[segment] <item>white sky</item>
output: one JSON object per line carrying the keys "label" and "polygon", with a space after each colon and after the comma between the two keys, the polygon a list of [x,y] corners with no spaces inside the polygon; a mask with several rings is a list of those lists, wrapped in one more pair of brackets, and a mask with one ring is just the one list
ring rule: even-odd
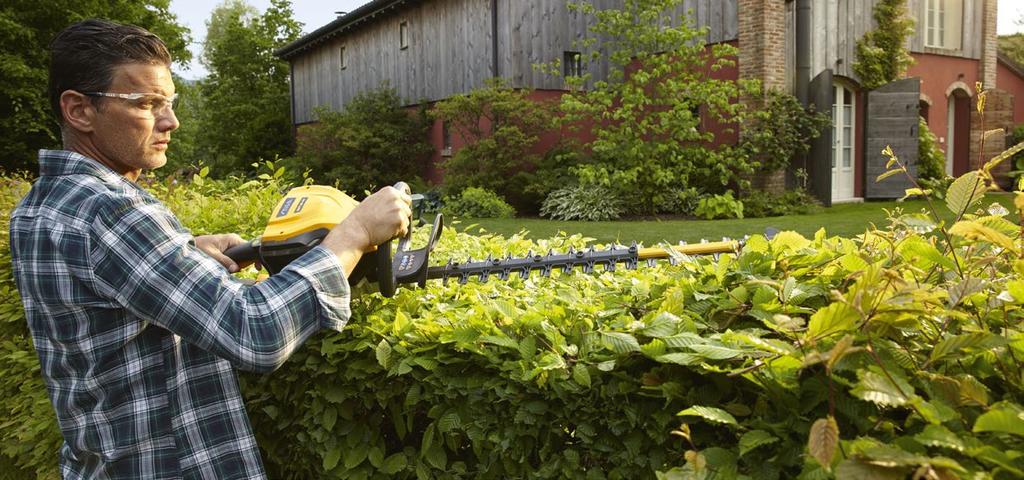
{"label": "white sky", "polygon": [[[205,37],[206,28],[205,23],[214,8],[219,2],[215,0],[171,0],[170,10],[177,15],[179,22],[191,29],[194,43],[191,47],[194,59],[187,71],[175,66],[174,71],[183,77],[189,79],[197,79],[205,76],[207,72],[198,62],[202,42]],[[334,11],[351,11],[368,2],[368,0],[292,0],[292,7],[296,19],[303,24],[303,32],[308,33],[327,24],[336,17]],[[998,23],[997,30],[1000,35],[1024,32],[1024,26],[1016,22],[1024,17],[1024,0],[998,0]],[[247,0],[247,2],[262,12],[270,5],[270,0]]]}

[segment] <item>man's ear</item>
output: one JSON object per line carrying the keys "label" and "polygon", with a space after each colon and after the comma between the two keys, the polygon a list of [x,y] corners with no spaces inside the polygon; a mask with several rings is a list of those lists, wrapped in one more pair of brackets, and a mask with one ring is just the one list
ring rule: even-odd
{"label": "man's ear", "polygon": [[86,96],[78,92],[71,90],[66,90],[61,94],[60,101],[60,107],[63,120],[66,126],[81,132],[89,132],[93,131],[93,122],[95,118],[96,108]]}

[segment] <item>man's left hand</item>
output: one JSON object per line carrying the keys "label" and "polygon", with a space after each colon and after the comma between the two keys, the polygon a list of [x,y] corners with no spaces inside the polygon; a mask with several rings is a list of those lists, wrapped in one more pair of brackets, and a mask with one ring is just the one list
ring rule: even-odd
{"label": "man's left hand", "polygon": [[201,250],[209,255],[220,263],[232,273],[239,271],[239,265],[227,256],[222,253],[228,249],[246,242],[238,234],[218,234],[216,235],[206,235],[195,237],[196,246]]}

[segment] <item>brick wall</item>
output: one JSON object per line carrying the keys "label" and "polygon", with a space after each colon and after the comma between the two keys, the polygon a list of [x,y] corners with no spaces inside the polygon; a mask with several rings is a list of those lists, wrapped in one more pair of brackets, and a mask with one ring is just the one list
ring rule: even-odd
{"label": "brick wall", "polygon": [[[1014,96],[1003,90],[993,89],[986,92],[985,109],[983,116],[976,110],[977,95],[972,100],[970,144],[970,155],[968,159],[969,169],[973,170],[979,168],[1006,148],[1005,134],[1001,132],[991,134],[985,137],[984,146],[984,151],[980,151],[983,132],[1002,128],[1004,132],[1013,127]],[[1008,175],[1011,166],[1009,161],[1005,161],[993,170],[993,175],[1003,189],[1010,187],[1010,179]]]}
{"label": "brick wall", "polygon": [[982,0],[983,6],[983,14],[982,12],[983,25],[982,32],[983,36],[981,60],[979,64],[979,77],[986,88],[996,88],[997,74],[997,0]]}
{"label": "brick wall", "polygon": [[761,81],[765,88],[785,88],[785,0],[738,0],[738,42],[739,54],[738,65],[741,79],[756,79]]}
{"label": "brick wall", "polygon": [[[738,0],[738,67],[740,79],[755,79],[761,82],[764,89],[785,89],[785,0]],[[780,194],[785,188],[785,175],[783,171],[765,173],[758,173],[747,177],[751,182],[751,188]],[[743,98],[743,102],[753,107],[759,103],[759,99]],[[740,128],[740,135],[744,134]]]}

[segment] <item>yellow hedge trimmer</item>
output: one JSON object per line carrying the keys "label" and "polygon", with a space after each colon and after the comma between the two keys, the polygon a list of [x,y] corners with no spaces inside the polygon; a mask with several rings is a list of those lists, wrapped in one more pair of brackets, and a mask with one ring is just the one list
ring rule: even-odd
{"label": "yellow hedge trimmer", "polygon": [[[598,265],[609,271],[621,263],[628,269],[635,269],[642,259],[651,263],[659,259],[673,260],[673,253],[691,255],[737,252],[741,243],[733,240],[658,248],[640,248],[635,242],[630,246],[596,249],[574,250],[564,253],[530,254],[524,257],[489,258],[479,261],[457,262],[450,260],[443,266],[429,266],[429,256],[443,228],[443,216],[437,213],[426,246],[409,251],[413,227],[411,221],[408,233],[400,239],[392,257],[390,241],[379,245],[376,251],[362,259],[350,276],[353,284],[364,278],[377,283],[380,291],[386,297],[393,296],[398,285],[415,283],[422,288],[429,279],[456,279],[463,284],[473,277],[485,282],[492,276],[505,280],[515,273],[524,278],[535,270],[546,276],[556,269],[568,272],[577,267],[589,273]],[[224,253],[237,262],[259,261],[273,276],[291,262],[320,243],[330,230],[350,214],[359,202],[334,188],[314,185],[294,188],[276,205],[262,236],[230,249]],[[408,186],[401,182],[394,187],[409,192]],[[415,203],[420,196],[413,196]]]}

